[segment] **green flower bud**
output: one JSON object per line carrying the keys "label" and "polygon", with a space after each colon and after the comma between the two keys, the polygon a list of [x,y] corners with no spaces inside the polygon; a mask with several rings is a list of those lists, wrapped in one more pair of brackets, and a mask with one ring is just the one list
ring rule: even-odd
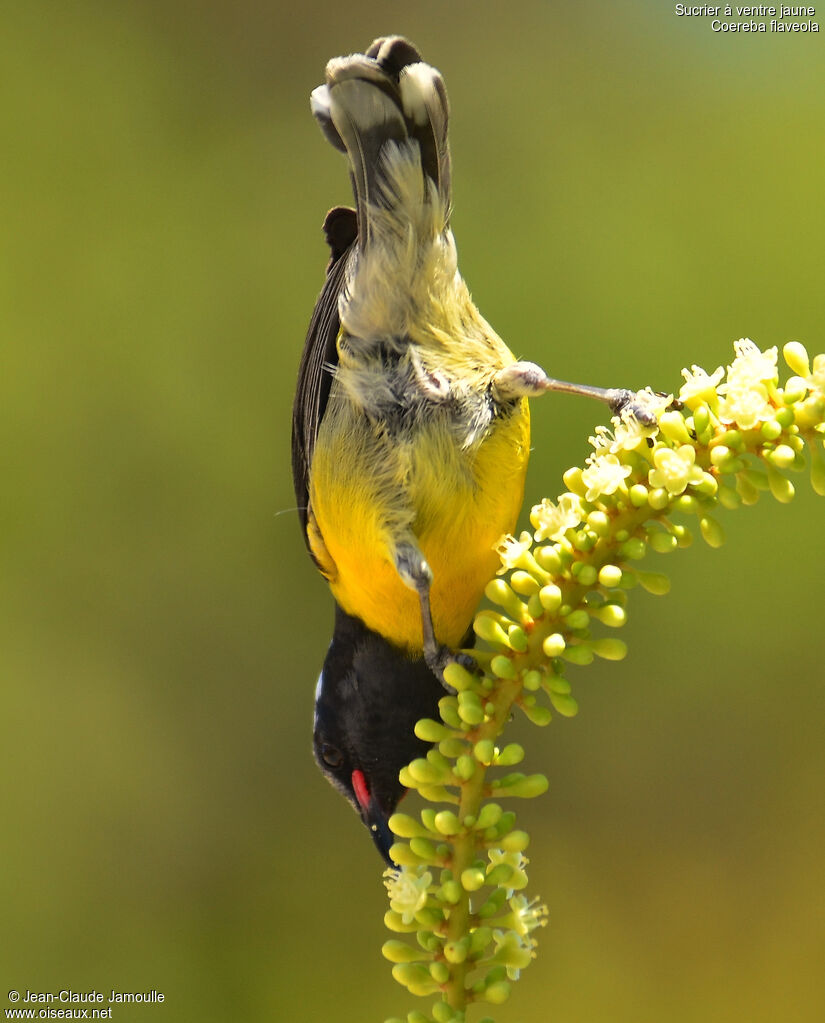
{"label": "green flower bud", "polygon": [[776,422],[780,424],[785,430],[795,423],[795,413],[793,409],[787,408],[782,408],[777,411],[775,415]]}
{"label": "green flower bud", "polygon": [[[411,1010],[407,1016],[407,1023],[432,1023],[432,1021],[423,1013],[416,1010]],[[443,1021],[443,1023],[449,1023],[449,1021]],[[389,1021],[385,1022],[389,1023]],[[402,1021],[398,1022],[402,1023]]]}
{"label": "green flower bud", "polygon": [[[413,785],[409,785],[406,787],[416,788],[424,800],[432,802],[456,802],[455,798],[449,791],[445,785],[426,785],[422,784],[417,786]],[[401,771],[398,776],[402,780],[402,784],[406,784],[401,777]]]}
{"label": "green flower bud", "polygon": [[759,498],[759,490],[754,484],[746,470],[738,473],[736,477],[736,491],[742,502],[746,507],[756,504]]}
{"label": "green flower bud", "polygon": [[530,691],[537,691],[541,685],[542,677],[541,672],[535,669],[531,669],[523,673],[522,682],[525,690]]}
{"label": "green flower bud", "polygon": [[434,979],[439,986],[444,984],[449,980],[450,974],[449,966],[442,961],[437,961],[430,964],[429,969],[430,976]]}
{"label": "green flower bud", "polygon": [[589,626],[590,616],[584,609],[577,609],[565,616],[564,620],[566,625],[573,630],[584,630]]}
{"label": "green flower bud", "polygon": [[510,743],[500,750],[495,757],[495,763],[499,766],[512,766],[521,762],[524,758],[525,753],[523,747],[516,743]]}
{"label": "green flower bud", "polygon": [[470,867],[461,872],[461,884],[465,891],[472,892],[479,890],[486,883],[486,876],[484,871],[477,867]]}
{"label": "green flower bud", "polygon": [[395,980],[410,991],[414,995],[424,997],[433,994],[438,990],[439,986],[432,978],[426,968],[418,964],[406,963],[393,965],[392,974]]}
{"label": "green flower bud", "polygon": [[544,569],[551,574],[556,574],[562,569],[562,563],[557,548],[551,544],[536,547],[534,550],[534,555],[538,564]]}
{"label": "green flower bud", "polygon": [[620,546],[619,551],[620,556],[629,560],[641,560],[644,556],[646,552],[646,545],[643,539],[631,536]]}
{"label": "green flower bud", "polygon": [[520,594],[528,597],[540,590],[540,583],[531,575],[527,572],[522,570],[516,570],[511,573],[510,580],[510,584],[514,591]]}
{"label": "green flower bud", "polygon": [[578,711],[578,705],[575,699],[571,696],[567,696],[550,692],[550,698],[551,702],[556,711],[564,717],[572,717],[576,715]]}
{"label": "green flower bud", "polygon": [[477,694],[470,689],[459,694],[459,702],[458,706],[459,714],[463,722],[472,727],[474,727],[482,723],[485,715],[483,707]]}
{"label": "green flower bud", "polygon": [[665,575],[660,573],[637,571],[637,578],[640,585],[649,593],[653,595],[666,595],[670,590],[670,579]]}
{"label": "green flower bud", "polygon": [[422,719],[415,723],[414,731],[416,736],[426,742],[433,743],[452,737],[452,732],[442,724],[431,719]]}
{"label": "green flower bud", "polygon": [[417,931],[419,926],[417,922],[413,921],[409,923],[405,923],[401,914],[393,910],[387,910],[384,916],[384,924],[386,928],[397,933],[411,933]]}
{"label": "green flower bud", "polygon": [[570,492],[576,494],[581,497],[584,497],[587,491],[587,487],[582,480],[582,469],[579,467],[570,467],[562,476],[564,484]]}
{"label": "green flower bud", "polygon": [[499,837],[506,835],[512,830],[516,822],[516,814],[512,811],[505,811],[501,816],[495,827],[495,829]]}
{"label": "green flower bud", "polygon": [[762,435],[766,440],[771,441],[775,440],[783,433],[783,428],[777,420],[773,419],[774,420],[768,420],[762,423],[761,430]]}
{"label": "green flower bud", "polygon": [[502,816],[503,811],[501,806],[494,802],[487,802],[481,808],[474,826],[475,830],[482,831],[494,826],[498,823]]}
{"label": "green flower bud", "polygon": [[677,539],[669,533],[657,531],[652,531],[649,538],[649,545],[655,552],[664,554],[671,552],[677,548]]}
{"label": "green flower bud", "polygon": [[608,603],[601,608],[590,612],[594,617],[606,626],[616,628],[623,626],[626,623],[627,615],[624,608],[615,603]]}
{"label": "green flower bud", "polygon": [[625,658],[627,654],[627,644],[621,640],[614,638],[603,637],[592,641],[592,647],[595,654],[603,659],[614,660],[621,660]]}
{"label": "green flower bud", "polygon": [[622,572],[621,568],[613,564],[605,564],[600,569],[598,575],[598,579],[601,585],[607,588],[613,588],[618,587],[621,581]]}
{"label": "green flower bud", "polygon": [[420,962],[424,957],[421,949],[415,948],[397,939],[391,939],[384,943],[381,950],[383,956],[391,962],[396,963]]}
{"label": "green flower bud", "polygon": [[553,614],[560,607],[563,599],[562,592],[558,586],[554,584],[549,584],[541,589],[539,596],[543,609]]}
{"label": "green flower bud", "polygon": [[453,836],[461,832],[462,828],[459,819],[455,813],[449,810],[443,810],[436,813],[434,820],[435,827],[441,835],[449,836]]}
{"label": "green flower bud", "polygon": [[550,785],[545,775],[538,773],[526,776],[517,771],[498,780],[498,784],[493,783],[499,794],[522,798],[532,798],[543,794]]}
{"label": "green flower bud", "polygon": [[438,748],[442,755],[449,759],[455,759],[466,751],[466,741],[459,737],[451,737],[440,742]]}
{"label": "green flower bud", "polygon": [[435,824],[435,818],[436,812],[433,808],[425,807],[420,812],[420,816],[423,827],[426,829],[426,832],[432,833],[436,831]]}
{"label": "green flower bud", "polygon": [[792,371],[802,377],[810,377],[810,365],[807,351],[801,343],[794,341],[790,341],[783,346],[783,356],[786,363]]}
{"label": "green flower bud", "polygon": [[591,586],[596,582],[597,576],[597,569],[592,565],[587,563],[577,562],[580,567],[577,573],[575,573],[575,577],[580,584],[587,587]]}
{"label": "green flower bud", "polygon": [[421,837],[412,837],[409,841],[409,846],[413,853],[423,861],[429,863],[433,863],[437,862],[439,858],[435,844],[429,838]]}
{"label": "green flower bud", "polygon": [[630,487],[628,492],[631,504],[636,508],[641,508],[648,504],[648,491],[647,487],[640,483],[636,483]]}
{"label": "green flower bud", "polygon": [[733,457],[733,452],[725,445],[719,444],[710,449],[710,462],[717,467],[722,465]]}
{"label": "green flower bud", "polygon": [[567,662],[580,666],[585,666],[591,664],[594,658],[594,654],[590,642],[581,642],[571,646],[567,646],[562,656]]}
{"label": "green flower bud", "polygon": [[504,980],[491,983],[485,987],[482,997],[488,1002],[492,1004],[503,1004],[509,998],[511,990],[511,984]]}
{"label": "green flower bud", "polygon": [[782,399],[786,406],[790,406],[803,401],[810,387],[807,381],[799,376],[792,376],[786,382],[782,394]]}
{"label": "green flower bud", "polygon": [[493,617],[488,615],[481,611],[475,618],[473,622],[473,629],[477,636],[489,643],[493,644],[497,644],[505,648],[509,648],[509,641],[506,633],[499,623]]}
{"label": "green flower bud", "polygon": [[425,836],[427,833],[426,829],[416,820],[408,815],[401,813],[395,813],[389,817],[388,825],[390,829],[396,836],[407,839],[418,836]]}
{"label": "green flower bud", "polygon": [[785,504],[790,502],[794,496],[795,490],[792,482],[778,472],[770,464],[768,467],[768,479],[771,492],[774,498],[781,503]]}
{"label": "green flower bud", "polygon": [[526,609],[524,604],[510,586],[501,578],[496,578],[486,585],[485,594],[490,601],[504,608],[515,620],[520,620],[524,617]]}
{"label": "green flower bud", "polygon": [[811,484],[815,493],[820,496],[825,496],[825,463],[815,441],[810,446],[810,468]]}
{"label": "green flower bud", "polygon": [[544,639],[542,645],[542,649],[545,655],[549,658],[555,657],[561,655],[565,649],[566,643],[563,636],[558,633],[553,633]]}
{"label": "green flower bud", "polygon": [[727,510],[735,510],[741,505],[742,500],[739,494],[734,490],[727,486],[725,487],[720,487],[717,493],[717,498],[721,506]]}
{"label": "green flower bud", "polygon": [[444,921],[444,914],[441,908],[431,907],[425,907],[415,912],[415,918],[419,926],[419,929],[423,927],[431,929],[435,927],[439,927]]}
{"label": "green flower bud", "polygon": [[426,860],[419,857],[413,852],[409,846],[404,843],[394,843],[390,849],[390,854],[392,858],[398,866],[404,866],[417,867],[427,862]]}
{"label": "green flower bud", "polygon": [[407,770],[416,783],[423,784],[440,784],[444,782],[448,776],[449,768],[442,768],[440,765],[436,766],[430,760],[423,758],[417,758],[407,765]]}
{"label": "green flower bud", "polygon": [[541,705],[526,706],[522,701],[519,705],[527,718],[534,724],[542,728],[551,722],[552,715],[549,709]]}
{"label": "green flower bud", "polygon": [[670,494],[666,488],[660,487],[649,490],[648,499],[648,503],[653,510],[663,510],[669,506],[671,499]]}
{"label": "green flower bud", "polygon": [[440,699],[438,704],[440,715],[445,723],[450,727],[463,730],[463,723],[460,718],[458,712],[458,705],[457,698],[453,696],[445,696]]}
{"label": "green flower bud", "polygon": [[514,872],[514,868],[509,864],[502,862],[488,869],[486,879],[487,884],[506,887]]}
{"label": "green flower bud", "polygon": [[713,548],[719,548],[724,542],[724,532],[717,520],[709,516],[705,516],[700,519],[700,530],[703,538],[707,544]]}
{"label": "green flower bud", "polygon": [[[718,487],[718,481],[714,476],[707,472],[703,472],[701,478],[697,483],[693,484],[694,491],[699,494],[712,497],[717,493]],[[727,471],[734,471],[730,466]]]}
{"label": "green flower bud", "polygon": [[463,893],[460,883],[453,879],[444,882],[438,891],[438,895],[441,901],[448,903],[450,905],[456,905],[461,900]]}
{"label": "green flower bud", "polygon": [[787,444],[779,444],[770,454],[770,462],[779,469],[785,469],[789,468],[794,464],[795,458],[795,453],[792,447]]}
{"label": "green flower bud", "polygon": [[659,416],[659,426],[665,437],[673,443],[679,445],[692,443],[692,439],[687,430],[683,416],[678,411],[666,411]]}
{"label": "green flower bud", "polygon": [[492,940],[493,934],[492,929],[486,925],[481,925],[472,930],[470,938],[470,947],[469,954],[471,958],[478,958],[484,953]]}
{"label": "green flower bud", "polygon": [[548,693],[552,692],[567,696],[571,691],[571,686],[567,679],[561,676],[553,675],[549,679],[545,688]]}
{"label": "green flower bud", "polygon": [[529,837],[528,833],[522,830],[514,830],[507,835],[502,837],[500,841],[500,847],[503,851],[512,853],[525,851],[529,844]]}
{"label": "green flower bud", "polygon": [[[504,655],[497,655],[492,658],[490,665],[491,670],[498,678],[509,679],[515,678],[517,673],[516,669],[511,658]],[[483,715],[479,721],[473,723],[478,724],[483,719]]]}
{"label": "green flower bud", "polygon": [[462,963],[466,960],[470,946],[470,935],[465,935],[459,940],[446,942],[444,945],[444,957],[446,961],[452,964],[458,964]]}
{"label": "green flower bud", "polygon": [[445,666],[443,671],[445,682],[458,692],[474,687],[478,684],[478,676],[471,672],[456,660],[450,660]]}
{"label": "green flower bud", "polygon": [[710,438],[712,430],[710,414],[707,404],[702,403],[694,409],[693,414],[694,429],[700,443],[707,444]]}
{"label": "green flower bud", "polygon": [[583,529],[573,533],[571,536],[572,543],[575,548],[582,552],[586,552],[592,549],[598,539],[595,533],[587,529]]}
{"label": "green flower bud", "polygon": [[483,765],[488,766],[493,763],[495,755],[495,745],[493,741],[489,739],[485,739],[476,743],[473,750],[475,758]]}
{"label": "green flower bud", "polygon": [[606,513],[599,509],[595,509],[586,515],[586,522],[589,528],[600,537],[606,536],[609,532],[610,528],[610,520]]}
{"label": "green flower bud", "polygon": [[457,759],[453,772],[458,779],[462,781],[467,781],[475,775],[476,766],[476,762],[472,756],[468,755],[463,755]]}

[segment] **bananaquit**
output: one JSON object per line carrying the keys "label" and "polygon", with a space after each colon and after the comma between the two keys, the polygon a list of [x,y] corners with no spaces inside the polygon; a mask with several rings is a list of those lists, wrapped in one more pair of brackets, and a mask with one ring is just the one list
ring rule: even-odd
{"label": "bananaquit", "polygon": [[443,669],[456,648],[472,645],[471,618],[498,561],[493,545],[514,528],[521,505],[530,444],[528,398],[551,389],[586,394],[619,409],[630,394],[553,381],[535,364],[519,361],[479,313],[457,268],[456,246],[450,229],[451,191],[447,95],[442,77],[405,38],[378,38],[365,52],[330,60],[323,84],[312,92],[311,109],[326,139],[347,156],[357,209],[333,208],[323,225],[331,253],[326,280],[313,313],[300,365],[293,414],[293,476],[306,544],[336,601],[334,630],[315,694],[314,752],[320,769],[355,807],[387,862],[393,838],[387,823],[404,791],[398,779],[399,769],[426,748],[412,731],[418,718],[437,716]]}

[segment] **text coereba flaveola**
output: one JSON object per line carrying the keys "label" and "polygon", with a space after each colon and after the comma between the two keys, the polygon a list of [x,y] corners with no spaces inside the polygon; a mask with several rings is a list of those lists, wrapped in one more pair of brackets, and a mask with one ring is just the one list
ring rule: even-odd
{"label": "text coereba flaveola", "polygon": [[357,809],[386,860],[393,840],[387,822],[404,792],[398,770],[423,750],[412,730],[417,719],[436,716],[444,666],[457,648],[472,646],[471,618],[499,561],[493,547],[514,526],[521,506],[530,445],[528,398],[552,389],[587,394],[620,409],[631,393],[574,385],[548,378],[540,366],[517,359],[478,311],[457,269],[456,246],[449,226],[452,200],[447,96],[442,76],[403,37],[378,38],[365,52],[330,60],[323,85],[313,91],[310,106],[327,140],[347,155],[357,208],[335,208],[323,224],[331,254],[326,280],[312,316],[299,370],[293,414],[293,476],[306,545],[336,599],[334,631],[316,690],[314,748],[320,769]]}

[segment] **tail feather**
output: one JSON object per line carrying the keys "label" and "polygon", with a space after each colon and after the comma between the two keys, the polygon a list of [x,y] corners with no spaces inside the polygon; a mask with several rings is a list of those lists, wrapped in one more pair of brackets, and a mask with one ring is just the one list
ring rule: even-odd
{"label": "tail feather", "polygon": [[371,234],[371,210],[411,202],[407,189],[401,196],[392,178],[394,155],[401,151],[409,153],[418,165],[424,187],[417,189],[419,203],[430,203],[433,189],[443,211],[442,230],[447,228],[450,206],[450,160],[448,142],[449,105],[442,77],[435,69],[422,62],[419,53],[407,40],[396,36],[376,40],[364,53],[330,60],[326,70],[326,83],[312,92],[311,109],[328,141],[349,156],[362,246],[368,244]]}

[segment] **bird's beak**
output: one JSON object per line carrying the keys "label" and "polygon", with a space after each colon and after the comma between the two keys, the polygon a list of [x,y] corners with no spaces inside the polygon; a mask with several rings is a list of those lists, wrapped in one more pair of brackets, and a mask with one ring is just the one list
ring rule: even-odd
{"label": "bird's beak", "polygon": [[356,769],[352,774],[352,787],[358,803],[358,808],[363,822],[370,832],[377,849],[389,867],[397,867],[390,855],[390,849],[395,841],[395,837],[389,827],[388,823],[389,815],[378,802],[374,794],[370,792],[363,772]]}
{"label": "bird's beak", "polygon": [[388,825],[386,816],[373,800],[366,812],[362,812],[362,818],[371,834],[376,847],[388,866],[395,868],[397,865],[390,856],[390,848],[396,840]]}

